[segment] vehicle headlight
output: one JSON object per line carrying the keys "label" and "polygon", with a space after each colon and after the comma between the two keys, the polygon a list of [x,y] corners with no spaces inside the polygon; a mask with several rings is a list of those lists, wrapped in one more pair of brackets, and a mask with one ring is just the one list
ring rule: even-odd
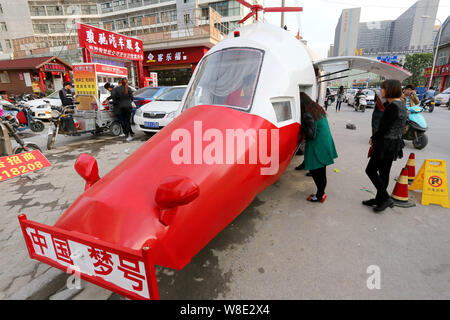
{"label": "vehicle headlight", "polygon": [[53,118],[57,118],[61,115],[60,114],[57,110],[52,110],[51,113],[51,117]]}
{"label": "vehicle headlight", "polygon": [[172,119],[176,117],[176,115],[177,111],[175,111],[168,113],[167,116],[168,119]]}
{"label": "vehicle headlight", "polygon": [[143,112],[142,108],[138,108],[135,113],[136,116],[142,117],[143,113]]}

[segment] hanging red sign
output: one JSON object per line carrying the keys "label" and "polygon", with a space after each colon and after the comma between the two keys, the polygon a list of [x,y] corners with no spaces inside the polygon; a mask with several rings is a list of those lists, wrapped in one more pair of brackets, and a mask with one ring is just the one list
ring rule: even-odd
{"label": "hanging red sign", "polygon": [[44,71],[61,72],[65,72],[65,67],[63,65],[57,64],[45,64],[44,67]]}
{"label": "hanging red sign", "polygon": [[79,43],[80,47],[85,48],[92,54],[95,54],[129,60],[144,60],[143,49],[143,45],[142,41],[135,38],[128,37],[123,35],[105,30],[79,23],[77,23]]}

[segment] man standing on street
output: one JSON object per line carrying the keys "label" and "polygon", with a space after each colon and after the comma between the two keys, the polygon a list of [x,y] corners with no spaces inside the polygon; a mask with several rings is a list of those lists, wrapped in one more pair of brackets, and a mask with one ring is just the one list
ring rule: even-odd
{"label": "man standing on street", "polygon": [[72,84],[69,82],[65,82],[64,84],[64,88],[62,88],[59,92],[59,96],[61,100],[63,106],[73,105],[73,95],[71,90],[72,88]]}

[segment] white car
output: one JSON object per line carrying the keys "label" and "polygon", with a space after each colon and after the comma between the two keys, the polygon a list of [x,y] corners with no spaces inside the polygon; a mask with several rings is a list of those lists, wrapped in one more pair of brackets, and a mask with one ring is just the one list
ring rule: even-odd
{"label": "white car", "polygon": [[51,118],[51,106],[59,107],[62,105],[61,101],[59,97],[59,91],[57,91],[44,98],[26,101],[25,104],[31,108],[32,114],[31,114],[34,118],[43,119],[47,119]]}
{"label": "white car", "polygon": [[153,132],[157,132],[161,129],[166,126],[175,118],[176,112],[180,104],[187,86],[175,86],[168,89],[153,101],[144,105],[136,111],[134,118],[135,126],[136,129],[149,134]]}
{"label": "white car", "polygon": [[365,89],[364,91],[363,89],[363,93],[366,97],[367,107],[369,108],[373,108],[375,105],[375,93],[374,91],[369,89]]}
{"label": "white car", "polygon": [[447,88],[447,89],[442,92],[443,93],[438,94],[434,97],[436,105],[440,105],[450,107],[449,103],[450,93],[450,87]]}
{"label": "white car", "polygon": [[354,102],[354,98],[358,90],[356,89],[347,89],[344,98],[344,102],[349,103],[347,104],[352,105]]}

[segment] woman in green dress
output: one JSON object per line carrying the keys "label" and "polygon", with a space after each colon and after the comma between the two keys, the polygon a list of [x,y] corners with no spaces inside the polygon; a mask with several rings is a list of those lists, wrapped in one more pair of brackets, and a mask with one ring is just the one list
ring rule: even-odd
{"label": "woman in green dress", "polygon": [[324,202],[327,196],[325,190],[327,183],[326,170],[326,166],[330,165],[334,163],[334,159],[338,157],[327,119],[325,110],[319,104],[315,102],[306,94],[302,92],[300,95],[300,100],[303,112],[302,117],[302,123],[301,132],[306,136],[306,145],[304,155],[305,170],[309,170],[317,187],[317,192],[309,196],[306,200],[313,202]]}

